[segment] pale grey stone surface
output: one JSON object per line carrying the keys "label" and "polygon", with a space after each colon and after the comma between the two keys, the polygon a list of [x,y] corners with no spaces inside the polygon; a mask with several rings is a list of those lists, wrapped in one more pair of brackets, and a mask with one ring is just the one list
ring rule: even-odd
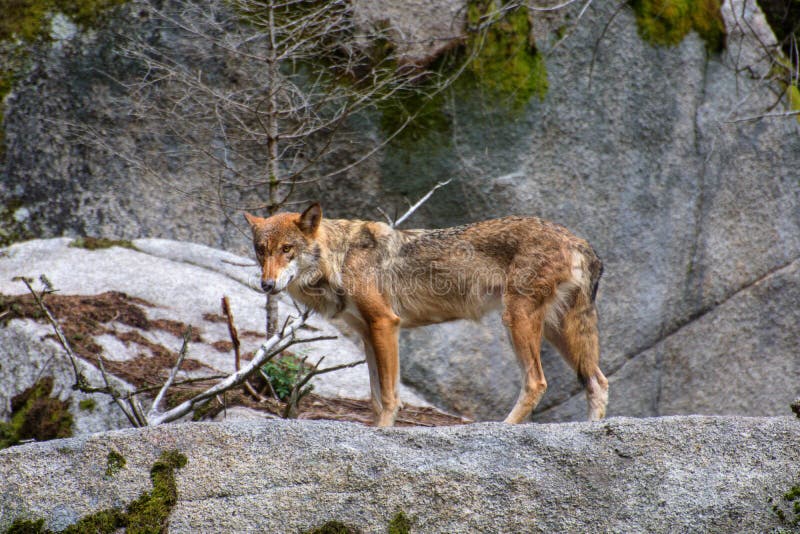
{"label": "pale grey stone surface", "polygon": [[[244,333],[264,331],[264,295],[248,286],[248,280],[254,269],[231,264],[249,264],[250,260],[201,245],[163,240],[135,240],[138,250],[116,247],[91,251],[70,246],[68,237],[24,242],[0,250],[0,293],[8,295],[28,293],[24,284],[11,280],[17,276],[37,277],[44,273],[61,294],[92,295],[112,290],[145,300],[154,306],[144,308],[150,319],[166,318],[192,325],[200,331],[203,341],[190,344],[188,356],[220,372],[233,372],[233,352],[221,352],[211,346],[214,341],[230,341],[226,324],[204,319],[205,314],[220,314],[220,299],[224,294],[229,297],[242,343],[242,355],[254,351],[263,340]],[[35,382],[42,372],[56,377],[56,390],[63,399],[72,395],[77,434],[127,426],[127,421],[105,395],[95,395],[97,408],[91,412],[79,410],[76,404],[85,396],[73,393],[71,369],[59,345],[52,339],[44,339],[52,333],[50,326],[29,320],[12,320],[6,328],[0,328],[0,418],[10,413],[10,398]],[[333,340],[325,340],[293,347],[312,364],[324,357],[322,368],[362,360],[362,348],[322,319],[312,316],[308,323],[313,330],[305,330],[302,337],[339,336]],[[331,397],[369,398],[370,390],[366,365],[316,376],[312,381],[318,394]],[[137,345],[127,346],[112,335],[102,335],[97,340],[105,349],[105,357],[110,360],[129,360],[144,349]],[[154,330],[139,332],[145,337],[178,353],[182,340],[171,333]],[[400,393],[403,401],[419,406],[428,404],[409,388],[402,386]],[[87,375],[95,385],[102,385],[102,377],[94,365],[86,364]],[[282,316],[296,312],[292,305],[284,301],[279,306]],[[113,323],[119,331],[131,330],[130,326]]]}
{"label": "pale grey stone surface", "polygon": [[[798,483],[800,424],[795,418],[694,417],[643,419],[615,418],[599,423],[505,425],[496,423],[429,429],[376,429],[348,423],[292,421],[175,424],[142,430],[127,430],[11,448],[0,452],[0,529],[18,517],[44,517],[49,528],[62,529],[83,515],[109,506],[123,506],[150,488],[148,469],[164,450],[177,449],[187,456],[188,464],[177,472],[178,502],[169,519],[169,532],[297,532],[337,519],[368,532],[384,532],[394,514],[402,510],[411,521],[412,532],[439,533],[466,532],[768,532],[779,525],[767,502]],[[113,476],[106,476],[107,456],[112,449],[126,458],[126,467]]]}
{"label": "pale grey stone surface", "polygon": [[[377,207],[404,210],[403,196],[416,200],[434,184],[446,178],[456,178],[416,213],[409,226],[443,226],[510,214],[532,214],[557,221],[590,240],[605,263],[599,301],[603,370],[615,379],[611,405],[651,381],[662,381],[661,366],[652,376],[648,351],[756,282],[800,257],[800,131],[794,118],[733,122],[759,113],[776,98],[771,83],[760,79],[765,70],[763,45],[775,42],[753,0],[735,0],[722,6],[729,46],[722,54],[708,51],[695,33],[675,47],[654,47],[640,40],[632,10],[594,1],[570,36],[556,47],[553,30],[565,22],[559,15],[533,15],[537,46],[545,52],[550,89],[542,102],[535,98],[521,111],[511,115],[476,94],[456,95],[446,112],[453,120],[452,130],[431,133],[409,146],[392,146],[361,167],[302,192],[302,198],[321,200],[327,215],[380,219]],[[60,48],[48,51],[7,99],[5,115],[6,157],[0,172],[0,200],[20,200],[29,216],[21,220],[34,235],[90,234],[123,237],[153,237],[191,240],[249,255],[248,233],[238,213],[224,215],[193,199],[191,192],[208,189],[191,171],[201,161],[188,162],[172,188],[72,139],[62,121],[82,120],[118,135],[111,140],[123,147],[151,139],[125,118],[124,109],[108,105],[119,90],[100,71],[129,77],[126,64],[115,60],[110,35],[99,32],[60,42]],[[403,334],[403,378],[433,402],[478,418],[503,418],[515,398],[519,373],[496,316],[479,324],[461,323]],[[568,420],[584,415],[567,400],[580,392],[572,371],[550,350],[543,359],[550,388],[541,403],[542,418]],[[440,10],[413,29],[405,4],[390,4],[384,11],[401,34],[441,36],[447,17],[460,17],[453,0],[436,0]],[[743,368],[761,352],[775,351],[775,359],[797,357],[788,347],[800,343],[797,328],[788,328],[778,350],[762,336],[730,351]],[[628,414],[652,415],[693,409],[673,399],[670,405],[625,406]],[[377,117],[365,117],[356,125],[367,144],[380,142]],[[746,406],[745,413],[771,414],[784,397],[783,390],[760,406]],[[757,327],[726,316],[717,318],[722,331]],[[752,385],[767,394],[773,390],[767,370]],[[711,405],[741,406],[729,398],[698,404],[697,411],[709,411]],[[785,286],[756,300],[787,302]],[[139,32],[132,16],[118,30]],[[376,15],[371,2],[360,11],[367,20]],[[170,249],[151,240],[142,250]],[[353,157],[348,144],[341,149],[343,162]],[[721,387],[713,384],[696,384],[700,389]]]}

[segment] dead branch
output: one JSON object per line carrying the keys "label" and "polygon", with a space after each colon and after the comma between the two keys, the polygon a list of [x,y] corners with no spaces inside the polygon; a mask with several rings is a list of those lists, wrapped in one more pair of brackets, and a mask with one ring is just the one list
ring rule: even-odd
{"label": "dead branch", "polygon": [[48,289],[49,284],[44,284],[45,288],[41,295],[34,290],[31,284],[33,279],[21,276],[13,277],[13,281],[22,281],[30,292],[39,308],[45,315],[48,321],[51,325],[60,344],[65,351],[72,366],[75,382],[72,388],[87,393],[92,393],[99,390],[90,387],[88,382],[80,370],[78,359],[67,340],[60,326],[50,311],[45,305],[42,298],[46,293],[54,291],[51,285]]}
{"label": "dead branch", "polygon": [[[240,367],[240,342],[237,329],[235,325],[233,313],[227,296],[223,296],[221,300],[221,307],[223,315],[226,316],[229,335],[231,339],[232,346],[234,353],[234,367],[235,371],[239,371]],[[247,392],[257,399],[261,401],[266,399],[256,391],[246,378],[243,385]]]}
{"label": "dead branch", "polygon": [[150,419],[147,423],[153,426],[173,421],[191,412],[196,405],[242,383],[265,363],[288,347],[298,342],[295,338],[296,331],[307,321],[309,312],[305,312],[290,323],[283,335],[274,335],[257,350],[252,360],[242,368],[210,388],[185,401],[173,408]]}
{"label": "dead branch", "polygon": [[111,385],[103,363],[102,355],[98,359],[99,368],[105,383],[108,394],[112,397],[112,399],[133,426],[137,428],[141,426],[133,413],[128,411],[118,395],[116,395],[114,390]]}
{"label": "dead branch", "polygon": [[439,182],[432,188],[418,201],[412,206],[400,217],[392,224],[393,227],[397,227],[410,217],[412,214],[430,198],[436,190],[448,184],[452,181],[452,178],[443,182]]}
{"label": "dead branch", "polygon": [[234,362],[234,367],[237,372],[240,367],[240,342],[237,329],[235,325],[232,310],[231,311],[229,300],[227,296],[223,296],[221,300],[221,307],[223,315],[226,317],[228,330],[231,340],[235,357]]}
{"label": "dead branch", "polygon": [[301,379],[297,380],[293,386],[282,415],[283,418],[296,418],[297,416],[299,402],[310,392],[312,388],[306,386],[313,377],[323,374],[363,364],[367,360],[362,360],[339,365],[323,369],[317,369],[325,357],[321,357],[318,361]]}
{"label": "dead branch", "polygon": [[167,391],[172,384],[183,361],[187,353],[192,331],[191,325],[184,332],[182,345],[176,362],[172,369],[170,374],[158,393],[147,415],[146,419],[151,419],[159,413],[159,406],[163,399]]}

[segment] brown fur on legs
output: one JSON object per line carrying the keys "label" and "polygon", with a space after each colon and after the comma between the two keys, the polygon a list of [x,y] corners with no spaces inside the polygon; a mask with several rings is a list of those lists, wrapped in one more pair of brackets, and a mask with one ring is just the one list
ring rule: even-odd
{"label": "brown fur on legs", "polygon": [[246,215],[252,229],[254,250],[262,271],[261,288],[273,294],[286,290],[293,299],[327,317],[340,317],[353,327],[363,338],[368,365],[376,425],[392,425],[400,404],[397,392],[399,379],[398,330],[459,319],[477,319],[489,311],[504,306],[504,320],[525,378],[519,397],[506,421],[522,422],[536,406],[547,388],[540,360],[540,346],[543,335],[559,349],[586,386],[591,419],[603,417],[609,384],[598,368],[597,318],[593,303],[603,266],[589,244],[561,226],[532,217],[508,217],[438,230],[398,230],[380,222],[324,219],[319,204],[313,204],[303,213],[280,213],[267,218]]}
{"label": "brown fur on legs", "polygon": [[599,368],[599,344],[597,326],[597,315],[594,303],[587,300],[583,294],[578,293],[574,298],[574,302],[564,313],[558,325],[553,327],[548,325],[545,329],[545,338],[553,345],[576,372],[579,380],[585,386],[590,420],[594,421],[604,418],[608,399],[608,381]]}
{"label": "brown fur on legs", "polygon": [[542,306],[537,304],[532,298],[518,295],[507,295],[505,299],[505,309],[503,315],[503,321],[508,331],[511,342],[523,375],[523,382],[517,402],[504,421],[508,423],[519,423],[528,417],[546,391],[547,383],[541,366],[540,351],[544,319],[544,311]]}

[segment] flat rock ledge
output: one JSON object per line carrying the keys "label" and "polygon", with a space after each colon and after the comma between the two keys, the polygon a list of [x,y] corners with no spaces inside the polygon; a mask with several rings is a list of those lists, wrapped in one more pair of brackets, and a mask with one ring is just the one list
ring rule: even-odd
{"label": "flat rock ledge", "polygon": [[[60,530],[87,514],[109,507],[123,507],[151,488],[149,469],[164,451],[178,449],[189,462],[176,472],[178,500],[169,517],[169,532],[300,532],[336,519],[363,532],[386,532],[388,523],[401,510],[410,521],[412,532],[767,532],[783,526],[769,503],[800,482],[800,421],[791,417],[771,418],[684,416],[644,419],[614,418],[598,423],[530,424],[518,426],[484,423],[453,427],[376,429],[349,423],[317,421],[252,421],[177,424],[139,430],[130,429],[18,446],[0,452],[0,532],[18,518],[45,518],[48,528]],[[113,451],[125,458],[124,468],[109,470],[109,453]]]}

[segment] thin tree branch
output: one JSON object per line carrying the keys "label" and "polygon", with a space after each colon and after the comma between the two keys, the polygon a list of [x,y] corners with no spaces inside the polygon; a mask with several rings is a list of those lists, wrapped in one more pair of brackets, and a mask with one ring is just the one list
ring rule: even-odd
{"label": "thin tree branch", "polygon": [[[33,297],[37,305],[44,314],[53,329],[60,344],[65,351],[73,368],[75,383],[72,389],[79,389],[85,392],[95,392],[94,388],[91,388],[79,368],[78,358],[74,353],[63,332],[59,324],[44,303],[41,297],[33,288],[31,284],[31,279],[21,276],[13,277],[13,281],[22,281],[25,285]],[[53,291],[51,287],[50,291]]]}
{"label": "thin tree branch", "polygon": [[392,227],[396,227],[403,223],[406,220],[433,195],[436,190],[448,184],[452,181],[452,178],[443,182],[439,182],[432,188],[418,201],[412,206],[401,216],[391,224]]}
{"label": "thin tree branch", "polygon": [[163,399],[167,391],[174,381],[188,351],[189,342],[191,337],[192,329],[190,325],[184,333],[182,345],[176,362],[170,374],[160,390],[159,391],[144,421],[151,419],[159,413],[159,406]]}
{"label": "thin tree branch", "polygon": [[185,401],[168,411],[158,415],[149,421],[149,425],[156,425],[173,421],[189,413],[198,403],[213,397],[226,390],[241,384],[244,380],[257,370],[270,359],[293,343],[293,339],[296,332],[307,320],[309,312],[305,312],[288,326],[285,335],[274,335],[257,350],[252,360],[240,370],[230,375],[210,388]]}

